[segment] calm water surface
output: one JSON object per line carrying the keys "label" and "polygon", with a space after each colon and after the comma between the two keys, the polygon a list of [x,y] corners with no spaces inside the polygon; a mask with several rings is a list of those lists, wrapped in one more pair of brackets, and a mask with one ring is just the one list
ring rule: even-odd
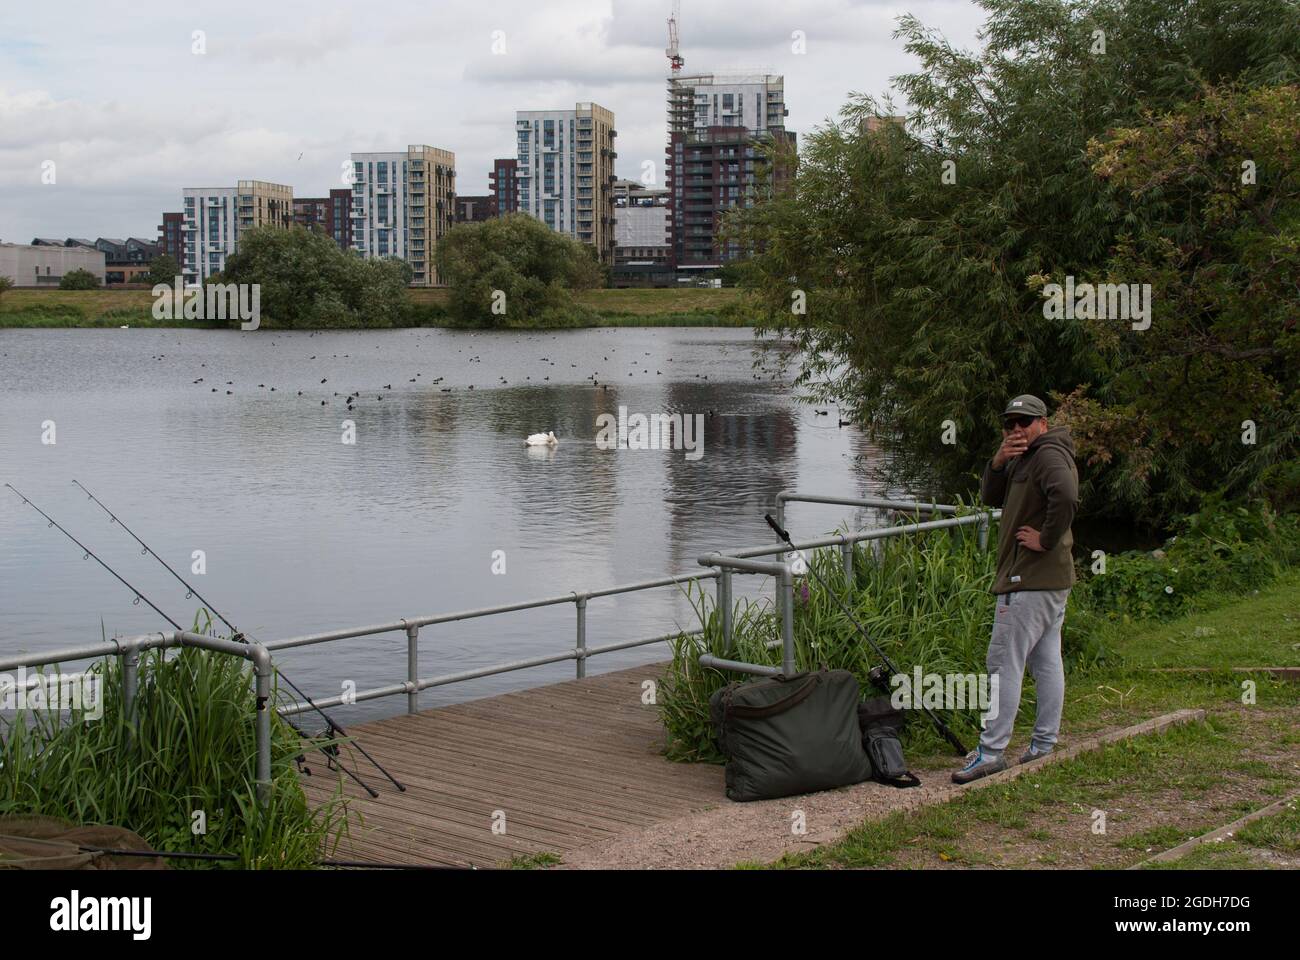
{"label": "calm water surface", "polygon": [[[80,480],[242,629],[262,640],[550,596],[700,569],[695,558],[711,550],[770,542],[762,507],[785,487],[848,497],[881,493],[868,478],[873,452],[853,428],[837,428],[837,410],[820,417],[769,369],[754,369],[754,336],[749,330],[663,328],[520,334],[420,330],[320,333],[117,330],[0,330],[0,479],[16,486],[187,628],[198,604],[71,483]],[[0,654],[47,649],[166,628],[157,616],[8,490],[0,491]],[[572,648],[575,610],[567,605],[422,629],[421,674],[429,676]],[[405,637],[393,634],[282,653],[277,662],[311,695],[337,696],[345,679],[364,689],[405,678]],[[591,646],[697,626],[681,591],[668,588],[589,602],[587,640]],[[682,451],[597,449],[595,418],[622,405],[631,412],[705,414],[703,457],[692,462]],[[572,662],[425,691],[421,704],[431,706],[572,677]],[[874,522],[845,508],[793,505],[787,517],[796,537],[832,530],[844,520]],[[587,666],[594,673],[667,657],[664,645],[596,657]],[[347,707],[353,720],[401,712],[403,697]],[[562,441],[554,450],[528,449],[525,435],[553,429]],[[770,594],[770,581],[738,577],[738,592]],[[206,574],[189,577],[192,553],[206,555]],[[346,418],[356,422],[356,445],[340,442]],[[45,421],[54,421],[55,444],[41,443]],[[505,573],[493,574],[494,551],[504,551]],[[349,413],[344,397],[361,391]]]}

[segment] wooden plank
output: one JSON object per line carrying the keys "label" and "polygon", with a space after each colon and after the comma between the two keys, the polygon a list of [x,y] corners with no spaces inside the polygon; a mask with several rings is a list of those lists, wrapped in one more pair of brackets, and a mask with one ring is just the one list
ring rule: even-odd
{"label": "wooden plank", "polygon": [[[308,757],[308,765],[321,770],[302,780],[310,801],[321,805],[342,786],[353,810],[365,817],[340,844],[334,858],[378,862],[495,866],[517,855],[544,851],[563,852],[640,829],[723,801],[722,772],[718,767],[669,763],[662,755],[664,739],[657,709],[641,702],[642,681],[662,678],[666,664],[658,663],[460,703],[352,726],[349,732],[409,789],[400,793],[356,752],[342,747],[348,765],[382,794],[371,800],[353,783]],[[492,812],[505,811],[505,833],[492,833]]]}
{"label": "wooden plank", "polygon": [[366,731],[366,749],[382,761],[384,756],[398,757],[412,769],[434,766],[443,770],[449,763],[470,767],[500,766],[507,759],[511,770],[522,774],[529,771],[558,782],[570,782],[574,779],[606,778],[611,773],[621,774],[620,784],[635,791],[645,784],[653,788],[656,797],[678,796],[687,800],[698,795],[695,789],[680,791],[671,785],[700,779],[715,780],[716,771],[704,770],[683,774],[680,769],[654,762],[662,759],[656,751],[621,758],[614,755],[614,745],[580,754],[574,753],[567,745],[541,739],[522,742],[509,736],[483,739],[460,730],[446,731],[435,737],[408,726],[407,732],[400,734],[385,728],[373,728]]}
{"label": "wooden plank", "polygon": [[1256,820],[1282,812],[1300,799],[1300,793],[1295,793],[1263,808],[1255,811],[1229,823],[1153,856],[1128,868],[1132,870],[1140,869],[1150,863],[1173,861],[1184,857],[1201,844],[1218,842],[1237,833],[1243,827]]}

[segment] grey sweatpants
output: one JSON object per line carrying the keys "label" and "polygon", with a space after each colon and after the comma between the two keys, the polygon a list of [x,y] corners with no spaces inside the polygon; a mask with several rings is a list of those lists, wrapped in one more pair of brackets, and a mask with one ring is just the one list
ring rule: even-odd
{"label": "grey sweatpants", "polygon": [[1061,630],[1070,589],[1016,591],[998,595],[993,630],[986,663],[990,678],[997,676],[997,711],[990,710],[981,739],[984,756],[999,757],[1009,743],[1021,698],[1024,670],[1028,665],[1036,684],[1037,710],[1031,745],[1040,752],[1051,750],[1056,744],[1062,712],[1065,686],[1061,647]]}

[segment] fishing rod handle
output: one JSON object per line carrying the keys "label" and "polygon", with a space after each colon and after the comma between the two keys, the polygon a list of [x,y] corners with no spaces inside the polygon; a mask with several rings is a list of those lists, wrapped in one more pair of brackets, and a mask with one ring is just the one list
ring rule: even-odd
{"label": "fishing rod handle", "polygon": [[770,514],[765,514],[765,520],[775,533],[785,542],[793,546],[789,533],[780,527]]}

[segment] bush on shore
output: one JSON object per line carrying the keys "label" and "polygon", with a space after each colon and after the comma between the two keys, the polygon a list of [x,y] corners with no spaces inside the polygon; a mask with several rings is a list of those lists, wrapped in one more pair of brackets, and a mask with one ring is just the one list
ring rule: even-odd
{"label": "bush on shore", "polygon": [[447,314],[453,325],[482,328],[564,327],[596,325],[600,316],[576,300],[575,293],[599,286],[602,271],[591,246],[556,232],[528,214],[514,214],[480,223],[456,225],[438,244],[435,254],[440,277],[449,287]]}

